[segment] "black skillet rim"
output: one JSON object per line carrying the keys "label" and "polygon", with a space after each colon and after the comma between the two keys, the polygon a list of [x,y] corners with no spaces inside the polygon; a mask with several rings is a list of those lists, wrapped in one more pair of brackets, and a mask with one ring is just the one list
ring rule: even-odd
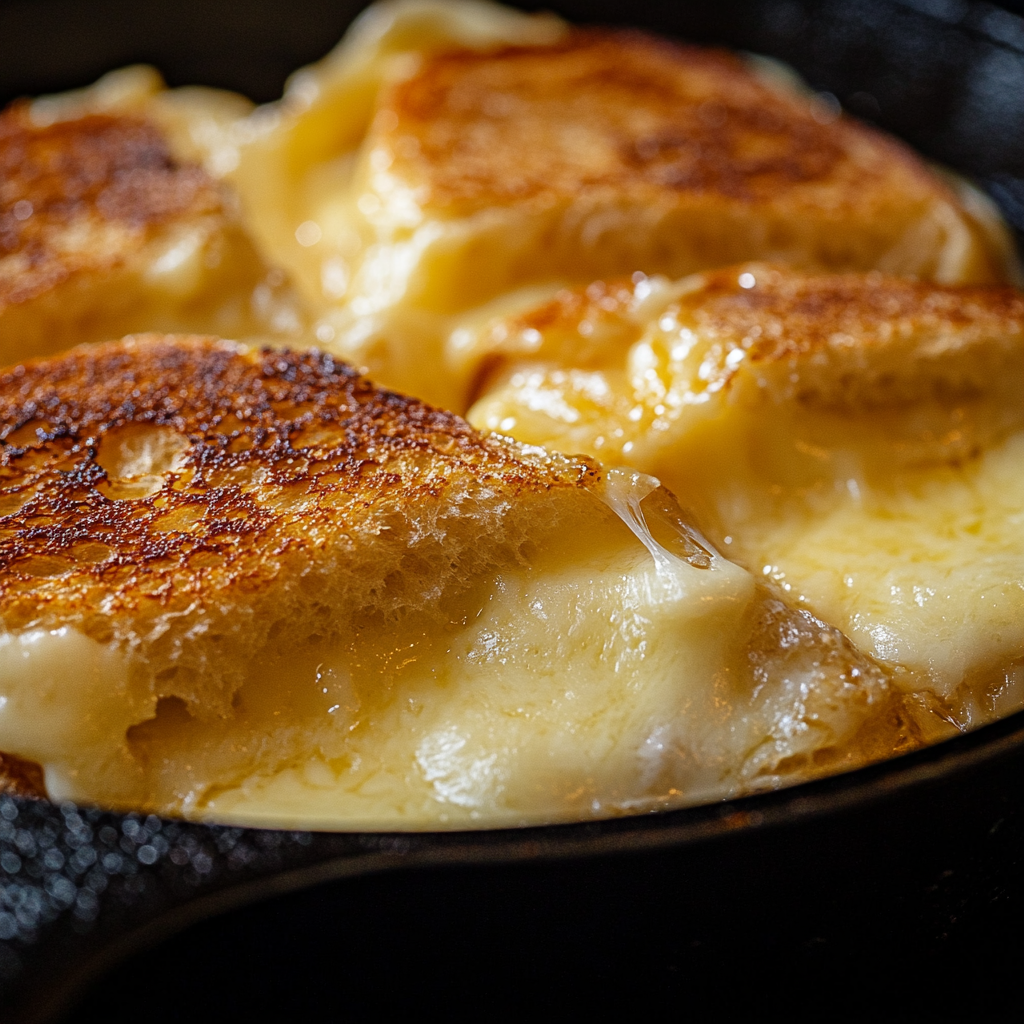
{"label": "black skillet rim", "polygon": [[[700,847],[712,850],[724,843],[750,843],[755,833],[773,833],[867,808],[876,810],[909,794],[941,790],[943,784],[1020,760],[1024,745],[1024,710],[975,730],[897,758],[787,788],[718,803],[611,819],[495,830],[436,832],[304,832],[208,825],[0,796],[0,852],[17,847],[3,831],[4,823],[59,836],[55,844],[71,858],[80,849],[93,850],[97,868],[112,851],[121,863],[106,873],[106,892],[90,906],[71,900],[14,950],[9,942],[0,961],[0,1007],[8,1006],[11,1020],[27,1022],[53,1020],[97,977],[125,958],[207,918],[257,902],[329,882],[396,870],[530,864]],[[146,854],[160,835],[169,839],[171,853]],[[173,851],[189,851],[185,862],[172,863]]]}

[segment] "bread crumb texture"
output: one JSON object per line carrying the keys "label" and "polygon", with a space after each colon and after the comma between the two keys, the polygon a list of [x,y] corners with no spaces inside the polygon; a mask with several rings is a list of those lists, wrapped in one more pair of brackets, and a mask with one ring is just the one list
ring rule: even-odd
{"label": "bread crumb texture", "polygon": [[[220,708],[250,650],[258,649],[276,628],[334,631],[335,609],[351,607],[353,590],[385,617],[442,592],[457,571],[470,576],[501,548],[518,545],[517,516],[529,516],[550,492],[587,488],[600,479],[594,465],[480,435],[458,417],[375,387],[329,355],[252,350],[207,338],[134,337],[0,373],[0,615],[8,630],[73,625],[94,639],[143,648],[150,672],[159,677],[160,661],[179,680],[166,691],[212,712]],[[220,633],[223,644],[182,642],[203,633]],[[246,648],[234,651],[230,638],[242,636]]]}

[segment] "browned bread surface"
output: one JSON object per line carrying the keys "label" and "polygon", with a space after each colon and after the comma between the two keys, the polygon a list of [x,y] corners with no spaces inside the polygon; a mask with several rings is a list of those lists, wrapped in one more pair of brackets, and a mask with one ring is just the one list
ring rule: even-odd
{"label": "browned bread surface", "polygon": [[523,454],[509,442],[483,437],[458,417],[376,387],[326,354],[250,350],[213,339],[143,336],[17,366],[0,375],[0,615],[10,628],[83,618],[104,633],[97,620],[167,612],[229,588],[256,593],[285,572],[285,566],[314,558],[316,550],[357,548],[386,527],[389,514],[423,514],[427,519],[452,487],[495,492],[507,500],[523,492],[575,487],[597,474],[587,461]]}
{"label": "browned bread surface", "polygon": [[964,388],[975,394],[994,385],[987,372],[994,360],[1007,362],[1024,351],[1024,294],[1010,287],[942,286],[874,274],[802,275],[779,267],[730,268],[704,275],[702,287],[680,298],[679,320],[712,342],[712,351],[705,359],[707,383],[727,384],[741,365],[729,356],[736,348],[745,352],[747,364],[753,370],[779,363],[789,370],[798,365],[806,377],[807,394],[833,405],[849,403],[869,405],[916,398],[944,379],[951,393]]}
{"label": "browned bread surface", "polygon": [[70,108],[59,117],[45,105],[17,102],[0,113],[0,365],[44,355],[87,342],[103,341],[137,331],[180,331],[236,337],[297,336],[302,314],[281,272],[267,269],[242,226],[233,194],[178,151],[164,128],[135,111],[100,112]]}
{"label": "browned bread surface", "polygon": [[597,281],[583,289],[566,289],[534,309],[487,324],[479,336],[483,368],[476,385],[476,396],[486,392],[490,380],[505,367],[522,360],[582,368],[621,363],[629,349],[659,318],[666,326],[664,348],[678,331],[697,340],[690,361],[701,369],[687,383],[692,390],[725,391],[747,380],[753,393],[781,400],[794,398],[835,409],[900,404],[937,396],[949,400],[1006,391],[1008,379],[1020,371],[1024,354],[1024,293],[1007,286],[943,286],[877,274],[808,274],[779,266],[747,264],[704,273],[681,284],[645,321],[635,284],[628,280]]}
{"label": "browned bread surface", "polygon": [[591,189],[628,187],[651,202],[686,193],[747,203],[776,204],[795,190],[829,211],[877,207],[896,183],[920,197],[944,190],[903,145],[849,119],[814,118],[813,107],[800,97],[769,87],[738,57],[728,52],[678,44],[634,31],[576,30],[554,45],[506,48],[490,52],[459,51],[428,58],[419,74],[396,86],[385,107],[394,113],[385,136],[397,140],[396,162],[418,171],[431,203],[478,207]]}
{"label": "browned bread surface", "polygon": [[36,763],[7,754],[0,753],[0,794],[43,799],[47,796],[42,768]]}
{"label": "browned bread surface", "polygon": [[197,166],[177,163],[156,127],[134,116],[94,114],[46,125],[33,123],[28,103],[18,103],[0,113],[0,309],[35,297],[79,273],[109,270],[131,258],[149,235],[173,219],[223,213],[222,198],[216,183]]}

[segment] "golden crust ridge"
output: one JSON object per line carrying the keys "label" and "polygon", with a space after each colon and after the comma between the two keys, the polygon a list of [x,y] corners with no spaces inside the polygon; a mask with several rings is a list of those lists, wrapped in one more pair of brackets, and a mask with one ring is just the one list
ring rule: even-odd
{"label": "golden crust ridge", "polygon": [[772,384],[772,393],[836,407],[903,403],[940,392],[978,395],[1005,387],[1005,378],[997,379],[996,366],[1009,373],[1024,350],[1024,294],[1011,287],[938,285],[877,274],[804,275],[783,268],[752,265],[704,274],[701,286],[680,297],[677,319],[708,342],[702,372],[709,385],[729,386],[739,377],[758,376],[758,387]]}
{"label": "golden crust ridge", "polygon": [[668,330],[654,329],[651,339],[658,349],[677,345],[679,331],[696,341],[687,346],[689,364],[700,365],[699,386],[713,390],[729,389],[748,379],[782,401],[794,396],[836,407],[912,401],[942,382],[954,391],[978,394],[1005,389],[1006,377],[1024,352],[1024,293],[1009,286],[946,286],[877,274],[809,274],[776,265],[743,264],[693,276],[675,285],[655,284],[654,309],[643,306],[647,278],[598,281],[583,289],[565,289],[534,309],[487,324],[480,335],[481,369],[474,394],[480,397],[507,363],[530,359],[583,369],[624,361],[629,348],[661,318]]}
{"label": "golden crust ridge", "polygon": [[459,51],[430,57],[419,74],[395,86],[381,106],[394,114],[381,137],[393,140],[396,163],[405,163],[429,190],[429,203],[474,205],[539,198],[586,189],[633,189],[647,202],[685,195],[775,206],[796,188],[807,194],[802,197],[835,215],[846,209],[876,207],[899,184],[898,198],[954,198],[903,145],[845,117],[824,124],[807,98],[770,87],[734,54],[671,42],[634,31],[574,30],[563,40],[543,47],[513,46],[490,52]]}
{"label": "golden crust ridge", "polygon": [[[307,563],[320,552],[360,546],[385,528],[388,515],[430,514],[449,491],[487,491],[506,499],[522,493],[583,486],[597,479],[597,470],[586,460],[552,456],[479,434],[459,417],[376,387],[345,365],[320,352],[257,351],[209,338],[140,336],[18,366],[0,374],[0,612],[10,628],[85,616],[91,606],[106,618],[164,613],[236,587],[251,592],[271,585],[290,566]],[[111,478],[103,448],[126,430],[156,430],[179,440],[176,457],[147,477]]]}

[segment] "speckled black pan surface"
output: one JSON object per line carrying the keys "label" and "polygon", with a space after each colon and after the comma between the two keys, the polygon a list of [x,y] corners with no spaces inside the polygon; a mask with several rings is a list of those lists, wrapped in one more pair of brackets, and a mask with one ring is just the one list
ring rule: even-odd
{"label": "speckled black pan surface", "polygon": [[[318,834],[215,828],[0,798],[0,1021],[336,1020],[431,1008],[458,1017],[597,1013],[624,999],[631,1017],[661,1005],[684,1017],[710,999],[715,1016],[746,1010],[814,1020],[1020,1019],[1020,965],[1024,960],[1024,714],[888,764],[786,791],[716,806],[617,821],[486,833]],[[819,0],[620,3],[543,3],[575,20],[632,24],[781,57],[847,107],[982,183],[1024,238],[1024,20],[993,4],[960,0]],[[82,85],[112,67],[143,59],[159,65],[173,84],[199,81],[273,99],[287,73],[330,48],[360,4],[319,0],[160,0],[0,0],[0,98]]]}

